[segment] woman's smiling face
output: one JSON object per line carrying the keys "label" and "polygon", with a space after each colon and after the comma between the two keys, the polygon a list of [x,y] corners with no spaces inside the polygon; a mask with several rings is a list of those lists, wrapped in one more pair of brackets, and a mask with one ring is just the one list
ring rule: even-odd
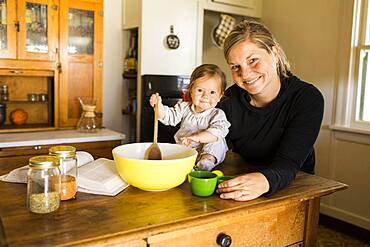
{"label": "woman's smiling face", "polygon": [[276,65],[278,61],[278,55],[275,47],[272,48],[272,53],[268,53],[265,49],[261,48],[254,43],[248,40],[245,40],[231,48],[228,58],[228,62],[232,72],[232,76],[237,85],[247,91],[252,95],[265,95],[270,93],[269,91],[274,89],[274,83],[280,83],[279,77],[277,73]]}

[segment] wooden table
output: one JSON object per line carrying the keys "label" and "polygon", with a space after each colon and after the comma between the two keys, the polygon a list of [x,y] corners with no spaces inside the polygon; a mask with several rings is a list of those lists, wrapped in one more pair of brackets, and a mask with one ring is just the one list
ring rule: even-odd
{"label": "wooden table", "polygon": [[[232,246],[303,246],[315,246],[316,232],[318,221],[320,197],[346,188],[345,184],[303,173],[299,173],[296,179],[291,185],[269,197],[263,197],[247,202],[237,202],[230,200],[222,200],[216,195],[204,198],[192,196],[187,182],[176,188],[162,192],[148,192],[140,190],[131,186],[115,197],[110,197],[79,193],[76,200],[63,202],[57,211],[46,215],[38,215],[29,212],[26,206],[26,185],[0,182],[0,246],[7,246],[11,247],[20,246],[116,246],[218,246],[216,242],[217,237],[223,234],[230,236],[232,240]],[[225,161],[220,167],[226,175],[240,174],[249,169],[237,154],[229,153]]]}

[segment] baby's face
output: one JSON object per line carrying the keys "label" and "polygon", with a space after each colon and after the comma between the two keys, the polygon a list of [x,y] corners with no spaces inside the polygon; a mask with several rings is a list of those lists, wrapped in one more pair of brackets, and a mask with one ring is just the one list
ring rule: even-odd
{"label": "baby's face", "polygon": [[219,78],[214,76],[215,77],[203,77],[199,78],[195,81],[191,91],[191,96],[192,102],[195,107],[196,112],[202,112],[208,109],[215,107],[220,100],[222,96],[221,89],[221,82]]}

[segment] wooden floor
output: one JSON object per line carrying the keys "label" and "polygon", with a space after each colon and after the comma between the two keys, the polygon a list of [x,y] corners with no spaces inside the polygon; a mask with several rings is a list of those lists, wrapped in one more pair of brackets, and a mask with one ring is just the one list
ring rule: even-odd
{"label": "wooden floor", "polygon": [[324,215],[320,214],[319,226],[317,240],[317,247],[370,247],[370,232],[362,228],[357,227],[353,225],[343,222]]}

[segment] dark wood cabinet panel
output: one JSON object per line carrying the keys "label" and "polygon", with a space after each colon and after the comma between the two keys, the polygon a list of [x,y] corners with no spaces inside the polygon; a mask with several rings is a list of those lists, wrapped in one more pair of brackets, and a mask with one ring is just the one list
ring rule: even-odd
{"label": "dark wood cabinet panel", "polygon": [[[52,145],[40,145],[19,147],[3,148],[0,149],[0,175],[4,174],[18,167],[23,166],[28,164],[29,158],[39,155],[43,155],[47,154],[50,147],[57,145],[61,145],[63,144],[56,144]],[[117,146],[121,145],[121,141],[118,140],[116,141],[87,142],[85,143],[69,143],[64,145],[68,145],[76,147],[77,151],[85,151],[91,153],[95,159],[104,157],[105,158],[113,159],[112,154],[112,149]]]}

